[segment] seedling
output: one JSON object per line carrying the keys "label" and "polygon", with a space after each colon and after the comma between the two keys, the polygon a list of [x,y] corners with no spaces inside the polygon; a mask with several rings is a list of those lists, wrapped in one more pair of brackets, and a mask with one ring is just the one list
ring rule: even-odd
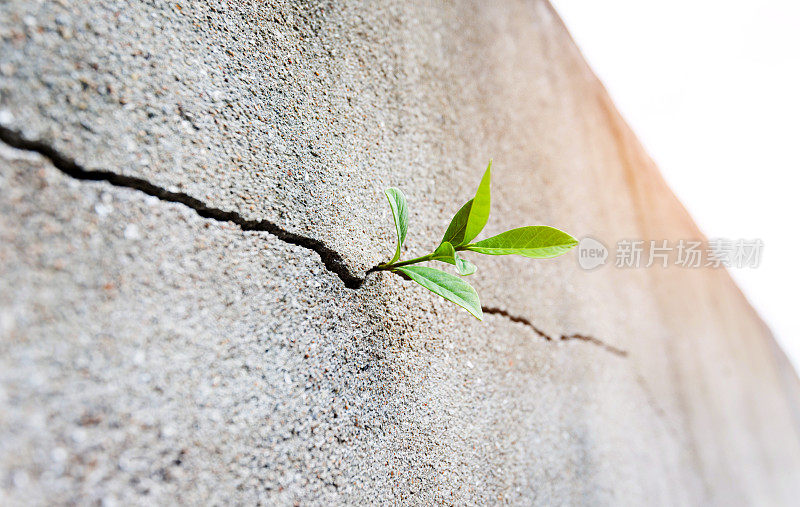
{"label": "seedling", "polygon": [[487,224],[490,210],[490,181],[491,165],[490,161],[474,197],[461,207],[451,221],[439,244],[432,253],[404,261],[400,260],[401,249],[407,234],[407,206],[404,194],[398,188],[390,188],[385,190],[393,215],[397,236],[397,247],[391,260],[377,266],[376,270],[387,270],[398,274],[419,284],[440,296],[464,308],[477,319],[482,320],[481,304],[475,289],[460,277],[430,267],[414,265],[428,261],[439,261],[454,265],[458,275],[465,276],[475,273],[477,268],[472,262],[460,256],[458,252],[469,251],[489,255],[503,255],[516,254],[531,258],[551,258],[564,254],[578,243],[571,235],[549,226],[529,226],[513,229],[483,240],[472,242]]}

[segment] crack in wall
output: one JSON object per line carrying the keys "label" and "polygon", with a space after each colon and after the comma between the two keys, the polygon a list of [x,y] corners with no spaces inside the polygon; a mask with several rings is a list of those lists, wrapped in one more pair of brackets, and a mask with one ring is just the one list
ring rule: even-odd
{"label": "crack in wall", "polygon": [[628,353],[627,351],[620,349],[604,342],[592,336],[579,334],[576,334],[569,335],[561,335],[561,341],[578,340],[593,344],[611,353],[621,357],[627,357]]}
{"label": "crack in wall", "polygon": [[647,402],[651,409],[667,430],[675,437],[680,438],[680,432],[673,426],[667,413],[659,404],[656,397],[650,389],[646,380],[640,373],[636,373],[636,381],[642,391]]}
{"label": "crack in wall", "polygon": [[[58,170],[75,179],[90,181],[103,181],[115,186],[137,190],[164,201],[182,204],[192,209],[201,217],[223,222],[230,222],[240,227],[244,231],[256,231],[270,233],[282,241],[314,251],[319,255],[326,269],[340,278],[347,288],[358,289],[363,285],[366,277],[360,277],[350,272],[340,254],[318,239],[311,238],[287,231],[276,224],[265,220],[255,220],[247,219],[237,212],[214,208],[194,197],[182,192],[174,192],[158,186],[144,179],[120,174],[105,170],[91,170],[83,167],[71,158],[61,153],[52,146],[42,141],[26,139],[21,133],[0,125],[0,140],[12,148],[36,153],[48,159]],[[541,330],[525,317],[514,315],[499,308],[482,306],[483,313],[497,315],[530,328],[539,336],[549,342],[558,341]],[[623,357],[627,356],[627,352],[607,344],[600,340],[586,334],[561,335],[560,341],[579,340],[593,344],[613,354]],[[367,274],[375,271],[373,267]]]}
{"label": "crack in wall", "polygon": [[564,341],[577,340],[592,344],[612,354],[622,357],[627,357],[629,352],[608,344],[601,340],[591,336],[577,333],[569,335],[562,334],[559,338],[555,338],[549,335],[538,328],[528,319],[524,317],[512,314],[499,308],[494,307],[482,306],[482,311],[487,314],[492,314],[501,316],[513,322],[522,324],[530,328],[539,336],[550,342],[557,341]]}
{"label": "crack in wall", "polygon": [[539,336],[543,338],[547,341],[553,341],[552,337],[551,337],[539,329],[529,320],[527,318],[511,314],[506,311],[499,308],[483,306],[481,308],[484,313],[498,315],[508,319],[513,322],[520,323],[530,328]]}
{"label": "crack in wall", "polygon": [[92,170],[84,168],[71,158],[59,152],[52,146],[42,141],[27,139],[20,133],[0,125],[0,141],[14,148],[37,153],[49,160],[58,169],[74,179],[93,181],[103,181],[118,187],[128,188],[140,191],[164,201],[182,204],[192,209],[201,217],[235,224],[245,231],[256,231],[270,233],[282,241],[316,252],[320,257],[326,269],[339,277],[347,288],[354,289],[360,288],[365,279],[350,272],[340,254],[320,240],[303,236],[286,230],[274,223],[264,220],[247,219],[237,212],[214,208],[194,197],[182,192],[174,192],[158,186],[142,178],[118,174],[107,170]]}

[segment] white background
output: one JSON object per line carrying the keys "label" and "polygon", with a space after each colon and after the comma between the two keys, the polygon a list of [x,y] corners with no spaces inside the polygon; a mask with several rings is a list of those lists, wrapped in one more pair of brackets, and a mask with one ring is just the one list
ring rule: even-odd
{"label": "white background", "polygon": [[800,194],[800,6],[800,1],[763,0],[756,2],[706,0],[661,2],[649,0],[551,0],[591,66],[608,89],[617,106],[707,237],[763,239],[762,263],[758,269],[731,269],[732,274],[774,333],[797,369],[800,365],[800,297],[796,296],[800,277]]}

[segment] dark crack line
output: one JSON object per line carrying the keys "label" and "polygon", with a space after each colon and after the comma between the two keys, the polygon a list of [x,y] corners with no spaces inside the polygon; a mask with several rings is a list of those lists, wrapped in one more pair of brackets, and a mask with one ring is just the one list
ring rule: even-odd
{"label": "dark crack line", "polygon": [[589,343],[591,343],[611,353],[621,357],[627,357],[628,352],[608,344],[598,339],[591,336],[579,334],[573,334],[571,335],[561,335],[561,341],[576,340],[583,341]]}
{"label": "dark crack line", "polygon": [[264,220],[251,220],[234,211],[228,211],[211,207],[198,199],[185,193],[170,191],[141,178],[123,175],[104,170],[89,170],[42,141],[25,139],[19,132],[0,126],[0,140],[13,148],[37,153],[48,159],[55,167],[72,178],[90,181],[103,181],[118,187],[134,189],[164,201],[182,204],[192,209],[201,217],[218,221],[234,223],[244,231],[256,231],[270,233],[282,241],[316,252],[320,257],[326,269],[339,277],[347,288],[358,289],[363,284],[364,278],[355,275],[349,271],[341,255],[321,241],[290,232],[271,222]]}
{"label": "dark crack line", "polygon": [[524,317],[512,314],[500,308],[492,307],[482,306],[482,311],[487,314],[492,314],[501,316],[513,322],[522,324],[530,328],[539,336],[550,342],[555,341],[562,341],[577,340],[592,344],[612,354],[622,357],[627,357],[628,352],[608,344],[598,339],[591,336],[580,334],[562,335],[557,340],[538,328],[528,319]]}
{"label": "dark crack line", "polygon": [[513,322],[520,323],[530,328],[538,335],[548,341],[553,341],[552,337],[551,337],[539,329],[529,320],[523,317],[510,314],[506,311],[499,308],[482,306],[481,308],[483,313],[499,315],[508,319]]}
{"label": "dark crack line", "polygon": [[648,404],[654,413],[661,421],[666,429],[675,436],[679,437],[680,433],[672,424],[665,410],[658,404],[657,399],[650,389],[646,380],[640,373],[636,373],[636,381],[641,389]]}

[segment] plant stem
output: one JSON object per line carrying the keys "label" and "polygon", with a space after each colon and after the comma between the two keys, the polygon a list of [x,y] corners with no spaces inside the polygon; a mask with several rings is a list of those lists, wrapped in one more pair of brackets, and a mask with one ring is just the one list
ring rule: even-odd
{"label": "plant stem", "polygon": [[[391,263],[387,263],[378,265],[375,269],[380,270],[391,270],[395,268],[427,261],[433,259],[435,253],[432,253],[427,255],[404,261],[397,262]],[[458,246],[454,248],[457,251],[462,251],[473,245],[472,243],[464,245]]]}
{"label": "plant stem", "polygon": [[382,264],[377,267],[378,270],[390,270],[398,267],[427,261],[432,259],[434,255],[433,253],[427,255],[404,261],[392,263],[393,264]]}

